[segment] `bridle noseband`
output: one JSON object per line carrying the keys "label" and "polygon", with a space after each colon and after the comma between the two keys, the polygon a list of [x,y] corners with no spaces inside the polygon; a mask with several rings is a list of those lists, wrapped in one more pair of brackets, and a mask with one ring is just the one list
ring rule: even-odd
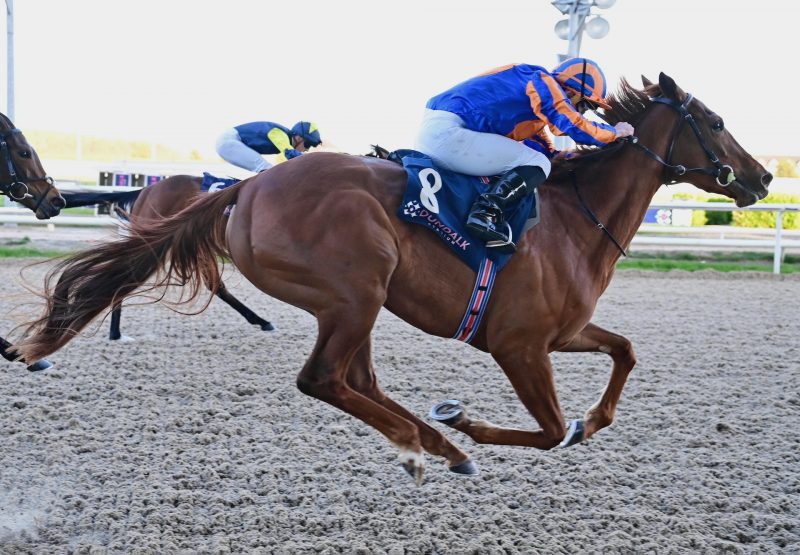
{"label": "bridle noseband", "polygon": [[[693,94],[688,94],[684,102],[680,103],[670,98],[662,97],[651,98],[651,101],[669,106],[677,111],[681,117],[673,133],[665,160],[645,146],[640,144],[637,137],[628,138],[629,142],[663,165],[665,169],[665,184],[673,184],[679,181],[673,177],[669,177],[668,172],[672,172],[677,178],[691,172],[704,173],[715,177],[717,184],[723,187],[727,187],[736,179],[734,169],[729,165],[723,164],[706,142],[694,118],[687,108],[693,98]],[[671,163],[674,146],[683,127],[684,122],[688,123],[710,161],[716,167],[712,168],[688,168],[680,164],[675,165]],[[727,177],[722,181],[721,176],[727,169]]]}
{"label": "bridle noseband", "polygon": [[21,133],[20,129],[13,129],[0,133],[0,153],[6,165],[10,179],[10,183],[0,183],[0,193],[6,195],[13,200],[18,202],[29,198],[34,198],[30,191],[28,183],[38,181],[45,181],[48,185],[48,189],[42,194],[33,210],[35,212],[38,210],[48,193],[54,186],[54,181],[50,176],[24,178],[17,173],[13,160],[8,142],[8,139],[15,134]]}

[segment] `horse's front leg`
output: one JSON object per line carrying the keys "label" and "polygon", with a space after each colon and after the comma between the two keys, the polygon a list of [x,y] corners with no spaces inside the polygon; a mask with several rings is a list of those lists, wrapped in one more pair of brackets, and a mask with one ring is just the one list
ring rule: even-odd
{"label": "horse's front leg", "polygon": [[590,322],[573,340],[570,344],[558,351],[565,352],[601,352],[610,355],[614,361],[609,381],[601,397],[587,412],[585,416],[585,438],[589,437],[601,429],[610,425],[613,421],[617,405],[628,376],[636,363],[636,358],[631,342],[626,338],[608,331]]}
{"label": "horse's front leg", "polygon": [[457,402],[449,401],[436,405],[431,412],[432,417],[468,435],[477,443],[528,446],[546,450],[557,446],[565,437],[567,430],[560,408],[555,388],[550,359],[545,348],[519,345],[517,349],[509,349],[502,355],[495,354],[495,359],[504,371],[525,407],[541,426],[541,430],[529,430],[499,427],[483,420],[472,420]]}

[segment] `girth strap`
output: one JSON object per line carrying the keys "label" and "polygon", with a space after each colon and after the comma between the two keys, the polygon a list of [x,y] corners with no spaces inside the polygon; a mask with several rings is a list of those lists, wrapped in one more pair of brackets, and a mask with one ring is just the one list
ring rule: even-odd
{"label": "girth strap", "polygon": [[495,279],[496,273],[496,264],[486,257],[482,263],[478,272],[474,289],[464,317],[456,333],[452,338],[469,344],[476,332],[479,326],[490,296]]}

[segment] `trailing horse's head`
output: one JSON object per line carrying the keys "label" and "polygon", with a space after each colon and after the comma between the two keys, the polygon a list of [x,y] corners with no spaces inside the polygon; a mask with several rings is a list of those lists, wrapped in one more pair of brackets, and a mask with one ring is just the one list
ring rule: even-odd
{"label": "trailing horse's head", "polygon": [[32,210],[38,219],[47,219],[57,215],[65,205],[65,201],[53,184],[53,180],[46,175],[39,158],[22,133],[5,115],[0,114],[0,192],[8,197]]}
{"label": "trailing horse's head", "polygon": [[646,92],[654,103],[660,104],[671,111],[674,122],[672,127],[664,127],[672,135],[665,158],[668,179],[690,183],[705,191],[724,195],[734,199],[739,207],[751,205],[767,196],[767,189],[773,176],[746,151],[737,142],[725,126],[722,118],[699,100],[683,91],[671,77],[661,72],[657,86],[643,77]]}

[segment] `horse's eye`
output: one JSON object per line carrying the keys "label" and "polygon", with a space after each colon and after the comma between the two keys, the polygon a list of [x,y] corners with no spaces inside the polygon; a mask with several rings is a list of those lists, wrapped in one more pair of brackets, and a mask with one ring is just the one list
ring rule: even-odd
{"label": "horse's eye", "polygon": [[31,158],[31,151],[27,150],[24,150],[20,152],[20,156],[23,158],[27,158],[25,159]]}
{"label": "horse's eye", "polygon": [[724,128],[724,123],[721,119],[712,125],[712,129],[718,132],[723,130]]}

